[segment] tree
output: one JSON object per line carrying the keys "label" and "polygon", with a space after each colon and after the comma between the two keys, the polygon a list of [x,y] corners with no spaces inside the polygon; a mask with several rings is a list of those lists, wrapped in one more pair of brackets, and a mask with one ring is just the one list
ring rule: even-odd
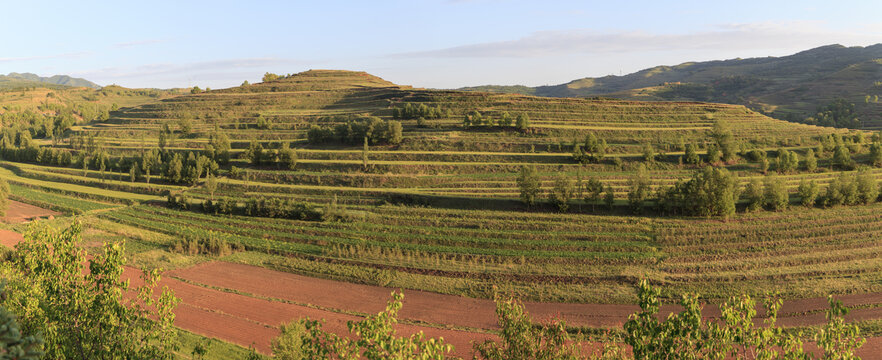
{"label": "tree", "polygon": [[[806,153],[805,158],[805,170],[808,172],[812,173],[816,171],[817,167],[817,159],[813,150],[809,149]],[[882,159],[879,160],[882,161]]]}
{"label": "tree", "polygon": [[507,112],[503,112],[501,115],[499,122],[499,125],[503,127],[510,127],[512,124],[513,120],[511,115]]}
{"label": "tree", "polygon": [[180,153],[175,153],[171,160],[166,167],[165,176],[167,181],[174,183],[178,183],[182,181],[183,175],[183,162]]}
{"label": "tree", "polygon": [[607,209],[611,210],[613,208],[615,200],[615,196],[613,188],[609,185],[607,185],[606,188],[604,196],[604,202],[607,208]]}
{"label": "tree", "polygon": [[845,146],[841,144],[837,144],[834,150],[833,160],[833,164],[844,170],[850,170],[854,168],[854,161],[851,156],[848,150]]}
{"label": "tree", "polygon": [[692,165],[700,165],[701,161],[700,157],[695,149],[694,145],[690,143],[685,145],[685,163]]}
{"label": "tree", "polygon": [[388,121],[387,124],[388,143],[394,145],[400,144],[403,138],[402,133],[402,126],[400,122],[396,121]]}
{"label": "tree", "polygon": [[857,189],[858,198],[858,202],[865,204],[868,204],[876,202],[879,196],[879,187],[875,177],[866,167],[862,167],[858,172],[855,180]]}
{"label": "tree", "polygon": [[244,155],[246,159],[248,159],[252,165],[256,166],[260,165],[263,159],[264,155],[264,150],[262,145],[256,140],[252,139],[249,146]]}
{"label": "tree", "polygon": [[549,199],[551,203],[558,207],[559,211],[566,212],[569,207],[569,203],[573,196],[574,191],[572,181],[564,176],[558,176],[555,180],[553,187],[549,194]]}
{"label": "tree", "polygon": [[828,302],[830,309],[826,314],[827,324],[815,336],[815,340],[819,348],[823,350],[826,359],[859,359],[855,354],[856,350],[862,346],[866,340],[860,337],[860,328],[854,324],[845,324],[844,317],[849,313],[849,309],[843,306],[840,300],[836,300],[832,295],[828,295]]}
{"label": "tree", "polygon": [[76,219],[68,229],[56,230],[42,224],[34,225],[25,235],[26,240],[16,246],[15,256],[1,265],[8,277],[9,297],[2,303],[22,320],[22,328],[41,333],[45,341],[44,349],[47,359],[170,359],[174,357],[176,335],[173,310],[178,301],[167,289],[157,296],[154,292],[159,278],[159,270],[144,270],[141,277],[145,285],[130,289],[129,282],[122,276],[126,261],[122,242],[109,242],[104,245],[102,251],[90,258],[81,246],[82,225]]}
{"label": "tree", "polygon": [[301,360],[306,358],[303,352],[303,337],[306,333],[306,328],[303,321],[294,321],[280,326],[280,335],[273,339],[272,338],[271,347],[274,359],[285,360]]}
{"label": "tree", "polygon": [[644,160],[646,163],[651,164],[655,162],[656,154],[655,150],[651,144],[647,142],[643,144],[642,148],[642,152]]}
{"label": "tree", "polygon": [[8,184],[5,179],[0,179],[0,217],[5,217],[9,206],[9,200],[8,198],[10,194],[10,189]]}
{"label": "tree", "polygon": [[749,183],[747,184],[744,192],[744,196],[748,203],[747,207],[747,211],[753,212],[762,209],[764,201],[764,189],[762,184],[759,179],[754,179]]}
{"label": "tree", "polygon": [[524,113],[519,113],[516,118],[516,126],[518,130],[522,131],[526,131],[529,129],[530,125],[530,121],[528,115]]}
{"label": "tree", "polygon": [[520,191],[520,198],[526,205],[533,206],[541,188],[540,180],[535,168],[535,167],[522,166],[516,181],[518,187]]}
{"label": "tree", "polygon": [[715,141],[721,153],[721,158],[723,162],[729,162],[734,160],[737,146],[733,138],[731,130],[721,121],[715,121],[711,134]]}
{"label": "tree", "polygon": [[682,195],[684,211],[688,214],[696,216],[718,216],[727,218],[735,213],[735,202],[738,197],[738,181],[726,169],[707,166],[703,169],[695,173],[690,180],[678,187]]}
{"label": "tree", "polygon": [[398,359],[443,359],[445,355],[453,350],[452,346],[444,343],[443,338],[427,339],[422,332],[406,337],[398,337],[393,327],[398,322],[397,317],[402,305],[403,294],[393,292],[385,310],[374,316],[370,316],[359,322],[347,321],[347,327],[351,336],[341,336],[321,330],[321,323],[313,320],[304,320],[305,334],[301,339],[302,345],[303,358],[312,359],[329,359],[352,360],[364,359],[373,360]]}
{"label": "tree", "polygon": [[262,80],[263,83],[274,81],[280,78],[280,76],[276,74],[267,72],[263,75]]}
{"label": "tree", "polygon": [[711,164],[716,164],[720,162],[721,158],[721,153],[719,147],[715,144],[709,144],[707,147],[707,162]]}
{"label": "tree", "polygon": [[807,207],[811,207],[815,202],[817,198],[819,193],[819,189],[817,184],[815,180],[809,181],[802,179],[797,189],[797,194],[800,199],[800,204]]}
{"label": "tree", "polygon": [[764,203],[769,209],[778,211],[785,210],[789,204],[789,195],[787,191],[786,185],[783,180],[779,179],[766,178],[764,196]]}
{"label": "tree", "polygon": [[291,149],[289,143],[286,142],[282,144],[282,147],[279,151],[279,156],[281,164],[286,168],[290,170],[294,170],[297,164],[298,156],[295,150]]}
{"label": "tree", "polygon": [[870,164],[876,167],[882,167],[882,143],[878,142],[874,142],[874,143],[870,145],[870,149],[869,160]]}
{"label": "tree", "polygon": [[217,189],[218,185],[216,177],[211,174],[209,174],[206,179],[205,184],[204,186],[206,191],[210,194],[210,200],[214,202],[214,195]]}
{"label": "tree", "polygon": [[589,133],[585,138],[583,146],[581,148],[581,156],[578,160],[583,163],[592,162],[601,162],[605,157],[607,149],[607,145],[605,140],[597,138],[593,133]]}
{"label": "tree", "polygon": [[[43,340],[41,336],[34,334],[29,334],[22,330],[21,326],[15,315],[7,310],[4,306],[0,305],[0,359],[17,360],[38,360],[42,358],[44,354],[43,349]],[[6,282],[0,282],[0,299],[6,298]]]}
{"label": "tree", "polygon": [[798,166],[799,161],[797,155],[793,152],[783,149],[779,149],[777,152],[778,155],[776,160],[777,164],[777,169],[779,173],[788,173],[796,170]]}
{"label": "tree", "polygon": [[593,177],[590,177],[586,185],[587,194],[584,200],[592,205],[592,211],[594,210],[594,206],[600,201],[603,190],[603,184],[598,180]]}
{"label": "tree", "polygon": [[628,201],[632,212],[637,213],[642,212],[644,204],[648,197],[649,193],[649,181],[647,172],[645,166],[641,164],[637,168],[637,173],[629,179],[629,184]]}
{"label": "tree", "polygon": [[523,305],[513,298],[505,298],[496,292],[494,298],[499,325],[501,329],[500,341],[489,340],[475,344],[475,358],[489,360],[530,359],[542,360],[561,359],[581,359],[580,343],[574,341],[567,332],[566,324],[560,320],[545,324],[538,324],[527,314]]}
{"label": "tree", "polygon": [[202,91],[198,86],[194,86],[190,91],[191,94],[197,94],[202,92]]}

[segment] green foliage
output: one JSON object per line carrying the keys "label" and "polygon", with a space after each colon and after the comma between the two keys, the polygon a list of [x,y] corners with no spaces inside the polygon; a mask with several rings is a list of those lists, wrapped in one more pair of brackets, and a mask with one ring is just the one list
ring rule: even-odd
{"label": "green foliage", "polygon": [[536,324],[526,312],[523,305],[513,298],[504,298],[497,293],[494,297],[499,325],[501,329],[499,342],[491,340],[475,344],[475,359],[497,360],[520,359],[549,360],[576,360],[581,358],[581,351],[578,343],[574,342],[567,332],[565,323],[561,321],[556,321],[546,324]]}
{"label": "green foliage", "polygon": [[685,145],[685,158],[684,160],[686,164],[695,165],[700,165],[701,161],[700,157],[695,148],[694,144],[689,143]]}
{"label": "green foliage", "polygon": [[855,163],[851,156],[847,147],[838,142],[834,149],[833,164],[841,169],[845,170],[849,170],[854,169]]}
{"label": "green foliage", "polygon": [[613,207],[615,200],[615,196],[614,189],[609,185],[607,185],[605,190],[604,197],[604,204],[606,205],[607,209],[611,210]]}
{"label": "green foliage", "polygon": [[304,357],[309,359],[372,360],[403,360],[407,359],[420,360],[427,360],[444,359],[447,353],[453,350],[452,345],[445,344],[443,338],[426,338],[424,334],[420,332],[409,337],[398,337],[393,327],[398,322],[397,317],[402,305],[403,294],[394,292],[385,310],[376,315],[358,322],[348,321],[347,326],[351,335],[347,337],[343,337],[321,330],[321,323],[314,320],[304,320],[305,333],[301,340]]}
{"label": "green foliage", "polygon": [[535,167],[527,166],[521,166],[516,182],[520,192],[520,199],[526,204],[530,206],[534,205],[537,197],[541,189],[541,185],[539,177]]}
{"label": "green foliage", "polygon": [[289,170],[294,170],[297,164],[298,158],[297,152],[290,147],[289,143],[286,142],[282,144],[282,148],[279,150],[279,154],[280,164],[285,168]]}
{"label": "green foliage", "polygon": [[341,122],[332,128],[328,126],[319,126],[315,125],[311,126],[307,133],[307,139],[310,144],[322,144],[334,142],[341,142],[346,144],[355,145],[361,144],[364,138],[368,138],[371,144],[386,144],[397,145],[401,143],[403,139],[402,133],[403,129],[400,122],[393,120],[384,120],[377,117],[370,116],[368,117],[338,117],[333,120]]}
{"label": "green foliage", "polygon": [[527,114],[525,113],[519,113],[516,118],[515,125],[518,130],[526,132],[530,127],[530,120]]}
{"label": "green foliage", "polygon": [[585,186],[586,192],[586,196],[584,201],[592,204],[592,210],[594,209],[594,205],[598,203],[601,199],[601,195],[604,189],[603,185],[600,181],[593,177],[588,179],[588,180]]}
{"label": "green foliage", "polygon": [[651,164],[655,162],[656,158],[656,154],[655,150],[651,144],[649,143],[644,143],[642,147],[642,154],[643,158],[646,163]]}
{"label": "green foliage", "polygon": [[780,173],[788,173],[796,171],[799,163],[798,156],[794,152],[782,149],[777,150],[778,155],[776,160],[777,170]]}
{"label": "green foliage", "polygon": [[737,144],[734,140],[731,129],[722,121],[716,121],[712,130],[711,136],[715,141],[717,146],[720,150],[721,154],[721,160],[724,162],[730,162],[734,160],[736,155]]}
{"label": "green foliage", "polygon": [[635,175],[629,179],[628,203],[633,213],[639,213],[643,211],[644,203],[649,198],[649,181],[646,167],[640,164]]}
{"label": "green foliage", "polygon": [[878,167],[882,167],[882,143],[878,142],[874,142],[874,143],[870,145],[869,163],[873,166]]}
{"label": "green foliage", "polygon": [[[14,314],[8,311],[5,306],[0,305],[0,359],[7,360],[37,360],[43,357],[43,340],[41,336],[32,333],[28,334],[24,333],[19,322]],[[6,301],[6,282],[0,282],[0,300]]]}
{"label": "green foliage", "polygon": [[780,179],[770,178],[766,178],[764,193],[764,200],[765,206],[771,210],[780,211],[785,210],[789,204],[789,195],[784,181]]}
{"label": "green foliage", "polygon": [[[806,151],[805,160],[805,170],[810,173],[816,172],[817,166],[817,160],[814,150],[810,149]],[[879,159],[882,161],[882,158]],[[882,153],[879,154],[882,155]]]}
{"label": "green foliage", "polygon": [[846,128],[855,128],[860,127],[860,123],[854,111],[854,104],[840,98],[834,100],[830,103],[824,106],[818,108],[817,113],[812,117],[810,117],[805,121],[810,124],[815,124],[823,126]]}
{"label": "green foliage", "polygon": [[844,318],[849,312],[848,308],[844,307],[841,302],[830,295],[828,301],[830,308],[825,315],[828,322],[825,327],[816,334],[815,339],[819,348],[823,351],[825,359],[846,360],[861,359],[854,353],[867,341],[860,337],[860,330],[855,324],[846,324]]}
{"label": "green foliage", "polygon": [[209,230],[196,234],[185,234],[174,242],[171,249],[175,252],[192,256],[199,255],[203,255],[219,257],[223,257],[239,251],[244,251],[244,248],[238,244],[230,244],[223,239],[219,238],[217,233]]}
{"label": "green foliage", "polygon": [[754,179],[746,185],[743,195],[747,202],[747,211],[752,212],[757,211],[762,209],[764,202],[764,190],[762,182],[758,179]]}
{"label": "green foliage", "polygon": [[252,165],[257,166],[261,165],[264,159],[264,149],[262,145],[256,140],[252,140],[249,145],[247,151],[243,154],[244,158],[248,160]]}
{"label": "green foliage", "polygon": [[857,189],[858,198],[858,202],[864,204],[868,204],[876,202],[879,196],[879,185],[874,175],[866,168],[861,168],[858,172],[855,180]]}
{"label": "green foliage", "polygon": [[563,176],[559,176],[555,180],[552,188],[549,194],[549,201],[557,207],[559,211],[566,212],[569,208],[569,204],[574,194],[574,189],[572,181]]}
{"label": "green foliage", "polygon": [[797,189],[797,194],[800,199],[800,204],[807,207],[810,207],[815,204],[816,201],[819,194],[819,188],[815,180],[809,181],[802,179]]}
{"label": "green foliage", "polygon": [[303,336],[306,335],[306,328],[304,322],[300,321],[294,321],[280,326],[280,335],[273,339],[271,343],[271,347],[274,359],[283,360],[301,360],[306,358],[303,350]]}
{"label": "green foliage", "polygon": [[[101,253],[89,260],[80,245],[81,224],[76,220],[70,227],[62,231],[54,230],[38,223],[30,227],[24,236],[26,240],[18,245],[9,262],[3,263],[3,272],[9,280],[9,294],[3,305],[22,320],[22,329],[29,333],[41,333],[44,338],[47,359],[171,359],[176,348],[173,310],[178,301],[167,288],[157,297],[153,292],[159,277],[158,270],[145,270],[141,277],[146,284],[136,289],[130,289],[127,282],[121,278],[126,260],[121,243],[106,243]],[[136,290],[137,298],[125,296],[131,290]]]}
{"label": "green foliage", "polygon": [[262,82],[266,83],[267,82],[271,82],[280,79],[280,76],[276,74],[267,72],[263,75],[262,80]]}

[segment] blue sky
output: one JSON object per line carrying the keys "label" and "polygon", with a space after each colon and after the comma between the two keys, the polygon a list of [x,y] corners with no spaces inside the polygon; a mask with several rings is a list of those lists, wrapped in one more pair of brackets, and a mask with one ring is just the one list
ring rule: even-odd
{"label": "blue sky", "polygon": [[552,85],[583,77],[624,74],[656,65],[729,58],[785,55],[833,42],[849,46],[864,46],[882,42],[882,1],[548,1],[467,0],[355,1],[101,1],[4,1],[0,35],[0,73],[31,72],[42,75],[69,74],[107,85],[113,83],[129,87],[228,87],[240,84],[243,80],[258,81],[264,72],[293,73],[311,69],[364,70],[394,82],[422,87],[449,88],[486,84]]}

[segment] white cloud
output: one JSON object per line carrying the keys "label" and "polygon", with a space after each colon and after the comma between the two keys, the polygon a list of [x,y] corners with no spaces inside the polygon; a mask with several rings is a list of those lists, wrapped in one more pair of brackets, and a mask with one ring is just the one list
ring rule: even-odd
{"label": "white cloud", "polygon": [[825,28],[822,22],[778,22],[771,23],[722,24],[705,31],[675,34],[650,33],[641,31],[603,32],[583,29],[536,32],[520,39],[467,45],[435,50],[406,53],[391,55],[395,57],[516,58],[557,56],[566,55],[691,50],[747,50],[784,48],[803,48],[825,44],[840,43],[849,44],[868,44],[882,42],[882,35],[863,29],[851,31],[835,31]]}

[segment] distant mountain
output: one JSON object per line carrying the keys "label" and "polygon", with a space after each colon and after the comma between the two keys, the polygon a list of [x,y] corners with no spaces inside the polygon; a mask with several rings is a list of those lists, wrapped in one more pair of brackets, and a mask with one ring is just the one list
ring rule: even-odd
{"label": "distant mountain", "polygon": [[101,88],[101,86],[87,80],[80,78],[75,78],[65,75],[56,75],[49,77],[41,77],[32,73],[17,73],[13,72],[5,76],[0,75],[0,82],[7,83],[27,82],[32,83],[42,83],[74,87],[85,87],[97,89]]}
{"label": "distant mountain", "polygon": [[532,87],[520,86],[484,86],[465,88],[461,90],[513,93],[554,97],[583,97],[604,96],[640,100],[679,100],[716,102],[746,105],[756,110],[787,120],[800,121],[815,114],[818,108],[840,97],[855,104],[855,112],[865,127],[882,127],[882,103],[876,99],[882,96],[882,43],[865,47],[824,46],[787,56],[683,63],[675,66],[658,66],[622,76],[611,76],[578,79],[562,85]]}

